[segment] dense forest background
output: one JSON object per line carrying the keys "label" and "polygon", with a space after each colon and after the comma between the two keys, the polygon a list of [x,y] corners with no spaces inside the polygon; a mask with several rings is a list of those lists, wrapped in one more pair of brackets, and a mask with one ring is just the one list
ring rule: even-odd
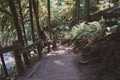
{"label": "dense forest background", "polygon": [[[60,39],[61,44],[70,46],[72,47],[74,52],[79,55],[78,61],[79,63],[85,65],[83,64],[89,65],[87,64],[100,63],[102,68],[98,71],[98,75],[105,75],[102,73],[106,72],[106,75],[112,75],[114,78],[114,80],[119,80],[120,66],[120,61],[119,46],[120,46],[119,42],[120,38],[119,39],[120,29],[119,30],[120,22],[120,1],[118,0],[0,0],[0,54],[1,58],[0,65],[2,65],[1,68],[0,75],[1,73],[1,78],[9,75],[13,76],[24,73],[20,70],[26,70],[29,65],[34,63],[41,58],[43,54],[50,51],[50,45],[54,46],[53,47],[53,51],[56,47],[56,42],[57,44]],[[9,53],[16,59],[14,61],[16,65],[13,66],[8,70],[4,61],[4,57],[3,53],[11,51],[11,49],[12,49],[13,52]],[[16,43],[20,43],[18,49],[22,45],[22,49],[19,50],[14,47]],[[31,50],[32,51],[38,54],[30,54]],[[19,53],[18,55],[14,54],[12,53]],[[10,47],[9,49],[5,47]],[[13,49],[11,47],[15,48]],[[110,80],[112,79],[107,79]]]}

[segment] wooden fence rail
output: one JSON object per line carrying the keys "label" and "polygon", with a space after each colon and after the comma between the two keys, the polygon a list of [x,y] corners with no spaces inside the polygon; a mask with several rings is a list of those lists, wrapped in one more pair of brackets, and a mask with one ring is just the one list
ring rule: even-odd
{"label": "wooden fence rail", "polygon": [[[14,45],[2,48],[0,48],[0,53],[1,61],[3,66],[4,72],[5,70],[5,75],[6,77],[9,76],[9,73],[8,73],[6,65],[4,59],[3,54],[8,53],[6,52],[11,52],[12,51],[14,56],[16,67],[18,77],[19,75],[23,75],[23,74],[25,70],[23,63],[22,54],[26,53],[29,54],[30,54],[30,50],[32,49],[36,49],[38,53],[38,58],[40,59],[42,56],[42,52],[44,44],[45,43],[47,42],[45,42],[41,43],[41,40],[39,40],[37,41],[32,44],[25,47],[21,46],[23,45],[19,43],[20,42],[14,43]],[[26,64],[27,66],[32,64],[30,63]],[[30,58],[29,59],[30,61]]]}

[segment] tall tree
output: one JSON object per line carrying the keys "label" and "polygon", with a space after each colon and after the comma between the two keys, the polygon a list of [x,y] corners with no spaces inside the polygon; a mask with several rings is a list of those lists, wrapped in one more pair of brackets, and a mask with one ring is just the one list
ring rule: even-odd
{"label": "tall tree", "polygon": [[51,18],[50,9],[50,0],[47,0],[47,5],[48,9],[47,7],[48,11],[48,26],[50,38],[51,40],[51,26],[50,22]]}
{"label": "tall tree", "polygon": [[[13,0],[8,0],[9,6],[10,6],[10,9],[13,17],[13,21],[14,21],[15,28],[17,32],[17,35],[18,35],[18,39],[22,45],[24,46],[23,36],[22,36],[21,28],[19,24],[19,21],[18,21],[18,15],[17,15],[16,7],[15,7],[15,4]],[[24,60],[26,65],[28,66],[29,65],[29,59],[28,59],[28,55],[26,53],[23,54]],[[22,64],[20,66],[17,66],[19,68],[19,70],[22,70],[23,68]],[[19,56],[15,56],[15,57],[20,57],[20,55],[18,54]],[[21,61],[20,58],[18,58]],[[19,64],[19,63],[16,63]],[[18,61],[19,62],[19,61]]]}
{"label": "tall tree", "polygon": [[35,42],[35,38],[34,31],[33,22],[33,18],[32,5],[32,0],[29,0],[29,9],[30,13],[29,11],[30,15],[30,21],[31,27],[32,37],[32,41]]}
{"label": "tall tree", "polygon": [[42,30],[40,26],[39,20],[39,16],[37,10],[36,0],[32,0],[34,13],[36,22],[38,34],[39,39],[43,40],[42,39],[44,40],[45,38],[44,32]]}
{"label": "tall tree", "polygon": [[27,46],[27,41],[25,29],[23,16],[22,11],[21,4],[21,0],[17,0],[18,2],[19,8],[19,12],[21,20],[21,23],[24,35],[24,39]]}
{"label": "tall tree", "polygon": [[90,12],[90,0],[85,0],[85,7],[86,19],[89,23],[90,20],[90,14],[89,16]]}
{"label": "tall tree", "polygon": [[77,23],[79,23],[80,19],[80,0],[77,0]]}
{"label": "tall tree", "polygon": [[[47,26],[49,30],[49,35],[51,40],[51,28],[50,23],[51,19],[50,8],[50,0],[47,0],[47,4],[48,14],[48,26]],[[48,40],[48,52],[50,52],[50,42]],[[54,34],[53,33],[53,35],[54,35]]]}
{"label": "tall tree", "polygon": [[13,0],[8,0],[10,7],[11,12],[12,14],[15,27],[18,37],[18,39],[20,42],[20,44],[21,42],[23,46],[24,45],[23,36],[22,35],[21,28],[19,24],[18,17],[16,9],[15,4]]}
{"label": "tall tree", "polygon": [[[32,0],[34,13],[37,27],[38,37],[41,41],[43,40],[44,41],[45,40],[45,36],[44,33],[41,28],[40,25],[39,21],[38,8],[36,0]],[[41,54],[42,49],[43,49],[41,44],[38,44],[37,47],[39,59],[42,57],[42,52]]]}

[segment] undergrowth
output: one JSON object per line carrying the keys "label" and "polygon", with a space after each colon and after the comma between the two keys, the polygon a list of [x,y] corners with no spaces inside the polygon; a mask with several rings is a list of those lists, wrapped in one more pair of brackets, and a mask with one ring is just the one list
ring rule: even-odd
{"label": "undergrowth", "polygon": [[91,44],[94,40],[96,38],[101,36],[106,28],[105,25],[105,20],[102,18],[101,20],[97,22],[98,21],[90,22],[83,22],[74,26],[73,27],[64,37],[64,39],[63,43],[69,43],[71,46],[71,44],[76,45],[77,44],[78,45],[79,43],[79,46],[83,47],[83,48]]}
{"label": "undergrowth", "polygon": [[[102,19],[98,22],[94,21],[95,22],[87,22],[89,23],[84,22],[80,23],[81,24],[76,25],[66,34],[64,40],[65,38],[64,43],[68,43],[73,46],[73,50],[76,53],[82,50],[83,54],[80,56],[79,61],[79,62],[84,64],[91,63],[100,63],[101,65],[101,70],[97,71],[99,77],[101,74],[106,76],[108,75],[113,75],[111,76],[111,77],[115,78],[110,80],[114,80],[119,80],[120,79],[119,75],[120,71],[120,53],[119,55],[120,50],[119,45],[120,47],[120,42],[119,44],[120,38],[119,36],[120,32],[120,25],[118,20],[118,25],[117,25],[110,27],[106,25],[105,26],[105,21],[106,20]],[[109,79],[106,78],[106,80],[109,80]],[[105,73],[107,74],[104,74]]]}

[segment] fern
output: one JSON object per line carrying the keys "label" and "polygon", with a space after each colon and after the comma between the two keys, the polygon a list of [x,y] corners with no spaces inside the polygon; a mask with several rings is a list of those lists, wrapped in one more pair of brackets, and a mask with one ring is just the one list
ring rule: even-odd
{"label": "fern", "polygon": [[70,41],[71,40],[72,41],[77,40],[81,40],[81,44],[83,40],[84,41],[87,41],[85,42],[91,43],[95,38],[99,37],[103,34],[103,30],[104,31],[106,27],[105,24],[105,20],[103,19],[102,18],[99,22],[95,21],[94,22],[90,22],[86,24],[86,22],[83,22],[77,25],[73,26],[73,28],[66,34],[64,38],[66,42],[67,40]]}

